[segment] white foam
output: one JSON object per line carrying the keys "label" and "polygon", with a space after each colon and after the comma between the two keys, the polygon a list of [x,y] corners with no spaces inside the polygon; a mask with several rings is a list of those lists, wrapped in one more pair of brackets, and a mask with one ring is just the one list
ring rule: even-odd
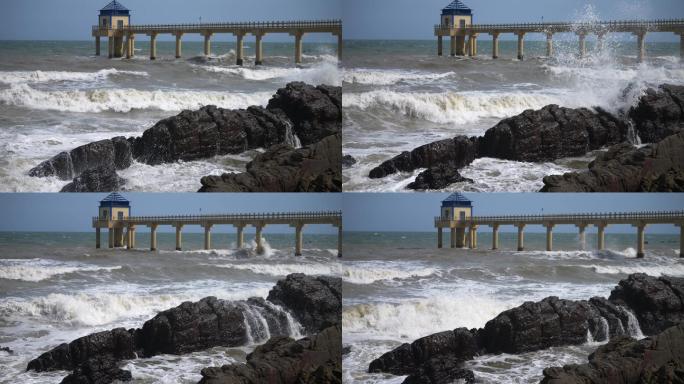
{"label": "white foam", "polygon": [[684,264],[666,265],[656,265],[648,263],[637,265],[581,265],[579,267],[591,269],[600,274],[614,274],[627,275],[635,273],[644,273],[650,276],[664,276],[664,275],[680,277],[684,277]]}
{"label": "white foam", "polygon": [[166,90],[149,91],[133,89],[106,89],[51,91],[37,90],[26,84],[13,84],[7,89],[0,90],[0,104],[24,107],[32,109],[66,111],[70,112],[95,113],[107,111],[118,112],[128,112],[135,110],[154,109],[168,111],[179,111],[185,109],[197,109],[208,104],[230,109],[243,108],[253,105],[265,105],[271,96],[271,92],[241,93],[200,91]]}
{"label": "white foam", "polygon": [[79,263],[67,262],[60,262],[52,260],[42,259],[0,259],[0,279],[18,280],[35,282],[49,279],[55,276],[79,272],[86,272],[109,271],[121,269],[121,266],[105,267]]}
{"label": "white foam", "polygon": [[207,65],[195,66],[207,71],[235,76],[248,80],[260,81],[276,79],[288,82],[297,81],[302,81],[307,83],[316,85],[321,84],[334,85],[338,86],[341,85],[340,72],[336,62],[331,62],[325,61],[306,67],[272,67],[264,66],[252,68],[239,66],[232,66],[228,67],[211,65]]}
{"label": "white foam", "polygon": [[100,70],[96,72],[82,72],[60,71],[43,71],[39,70],[33,71],[0,71],[0,83],[10,84],[31,83],[64,82],[62,81],[90,82],[101,81],[113,76],[131,76],[146,77],[150,75],[147,72],[118,70],[114,68]]}
{"label": "white foam", "polygon": [[345,69],[342,75],[342,81],[348,83],[355,84],[378,85],[391,85],[402,82],[422,84],[422,83],[446,78],[455,75],[455,72],[436,73],[420,71],[413,71],[390,69],[377,70],[354,68],[352,69]]}

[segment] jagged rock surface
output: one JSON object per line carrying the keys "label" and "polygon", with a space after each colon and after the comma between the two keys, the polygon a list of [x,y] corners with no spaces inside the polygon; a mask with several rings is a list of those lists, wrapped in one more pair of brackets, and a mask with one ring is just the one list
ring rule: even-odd
{"label": "jagged rock surface", "polygon": [[120,190],[125,183],[124,179],[118,176],[115,169],[109,165],[87,170],[82,173],[71,182],[63,187],[60,192],[106,192]]}

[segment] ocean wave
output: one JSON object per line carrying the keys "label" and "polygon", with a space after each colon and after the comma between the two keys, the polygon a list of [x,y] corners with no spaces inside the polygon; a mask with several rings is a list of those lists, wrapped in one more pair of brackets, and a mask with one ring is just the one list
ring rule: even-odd
{"label": "ocean wave", "polygon": [[65,262],[43,259],[6,259],[0,261],[0,279],[17,280],[35,282],[46,280],[55,276],[79,272],[87,272],[110,271],[121,269],[121,266],[104,267],[86,264]]}
{"label": "ocean wave", "polygon": [[627,275],[635,273],[644,273],[651,276],[663,276],[663,275],[680,277],[684,276],[684,264],[666,265],[655,265],[651,264],[633,265],[580,265],[580,267],[594,270],[597,274],[606,274],[615,275],[613,274]]}
{"label": "ocean wave", "polygon": [[557,101],[557,99],[549,95],[524,93],[492,93],[470,92],[457,93],[453,92],[435,93],[403,92],[384,90],[378,90],[362,93],[348,93],[344,95],[343,104],[346,108],[358,108],[364,110],[375,108],[383,108],[395,113],[401,113],[410,118],[426,120],[437,123],[450,123],[463,124],[473,122],[486,117],[497,118],[503,118],[517,114],[527,109],[537,109]]}
{"label": "ocean wave", "polygon": [[214,105],[224,108],[245,108],[251,105],[265,105],[272,95],[272,92],[239,93],[219,92],[181,91],[160,90],[150,91],[131,89],[103,89],[59,91],[46,91],[34,89],[27,84],[12,84],[10,88],[0,90],[0,104],[36,109],[88,113],[109,111],[118,112],[128,112],[132,110],[156,109],[166,111],[179,111],[185,109],[196,109],[206,105]]}
{"label": "ocean wave", "polygon": [[118,70],[114,68],[100,70],[96,72],[81,72],[59,71],[43,71],[39,70],[33,71],[0,71],[0,83],[10,84],[29,83],[41,83],[67,81],[88,82],[101,81],[113,76],[137,76],[146,77],[150,75],[146,72],[140,71],[132,71]]}
{"label": "ocean wave", "polygon": [[423,82],[443,79],[455,75],[455,72],[435,73],[415,71],[391,70],[347,69],[343,71],[342,80],[344,82],[354,84],[377,85],[390,85],[402,82],[412,82],[425,83]]}
{"label": "ocean wave", "polygon": [[242,78],[248,80],[262,81],[276,79],[281,79],[288,82],[295,81],[302,81],[307,83],[316,85],[321,84],[334,85],[338,86],[341,85],[339,70],[336,63],[327,62],[323,62],[309,67],[293,67],[289,68],[283,67],[257,67],[253,68],[232,66],[228,67],[209,65],[196,66],[210,72],[225,74]]}

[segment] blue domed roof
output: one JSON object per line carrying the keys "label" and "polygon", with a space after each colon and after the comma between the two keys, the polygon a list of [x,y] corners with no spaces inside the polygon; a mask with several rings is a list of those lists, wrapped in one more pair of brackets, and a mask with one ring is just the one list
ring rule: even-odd
{"label": "blue domed roof", "polygon": [[130,202],[117,192],[113,192],[100,201],[100,207],[130,207]]}
{"label": "blue domed roof", "polygon": [[454,0],[448,5],[442,9],[442,15],[472,15],[472,10],[459,0]]}
{"label": "blue domed roof", "polygon": [[472,207],[472,202],[460,193],[457,192],[452,194],[442,201],[442,207]]}
{"label": "blue domed roof", "polygon": [[128,9],[116,0],[113,0],[103,8],[100,11],[100,15],[113,16],[125,16],[129,15],[130,10]]}

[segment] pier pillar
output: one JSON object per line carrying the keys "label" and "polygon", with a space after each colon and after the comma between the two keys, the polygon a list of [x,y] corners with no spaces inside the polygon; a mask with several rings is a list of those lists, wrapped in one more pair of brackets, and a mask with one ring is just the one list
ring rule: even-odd
{"label": "pier pillar", "polygon": [[110,227],[108,230],[108,248],[114,248],[114,229]]}
{"label": "pier pillar", "polygon": [[110,59],[114,57],[114,39],[111,35],[108,39],[108,58],[110,58]]}
{"label": "pier pillar", "polygon": [[553,230],[554,224],[552,223],[545,223],[544,225],[546,228],[546,251],[552,251],[553,245]]}
{"label": "pier pillar", "polygon": [[493,59],[497,59],[499,54],[499,33],[497,32],[493,32],[495,33],[491,33],[493,39],[492,56]]}
{"label": "pier pillar", "polygon": [[132,247],[131,235],[131,231],[130,227],[126,227],[125,236],[125,243],[126,249],[131,249]]}
{"label": "pier pillar", "polygon": [[443,246],[443,229],[442,227],[438,227],[437,230],[437,246],[440,250]]}
{"label": "pier pillar", "polygon": [[135,40],[136,42],[135,36],[136,38],[135,34],[131,34],[131,57],[135,57]]}
{"label": "pier pillar", "polygon": [[343,40],[341,32],[340,34],[337,34],[337,55],[338,61],[342,59],[342,54]]}
{"label": "pier pillar", "polygon": [[150,227],[150,250],[153,251],[157,250],[157,224],[152,224],[148,226]]}
{"label": "pier pillar", "polygon": [[152,33],[151,35],[150,33],[150,58],[151,60],[155,60],[156,58],[156,41],[157,35],[156,33]]}
{"label": "pier pillar", "polygon": [[605,242],[604,243],[605,237],[605,229],[607,225],[608,224],[602,223],[597,225],[598,230],[597,237],[597,247],[599,251],[604,250]]}
{"label": "pier pillar", "polygon": [[115,49],[114,56],[118,58],[123,56],[124,54],[124,41],[123,36],[119,37],[115,37]]}
{"label": "pier pillar", "polygon": [[437,39],[437,52],[438,56],[443,56],[443,36],[441,35],[439,35]]}
{"label": "pier pillar", "polygon": [[520,223],[516,225],[516,226],[518,230],[518,235],[517,239],[518,241],[518,245],[517,250],[519,251],[523,251],[524,249],[524,232],[525,224]]}
{"label": "pier pillar", "polygon": [[123,247],[124,245],[124,233],[123,228],[116,228],[115,231],[115,246],[118,247]]}
{"label": "pier pillar", "polygon": [[451,248],[455,248],[456,246],[456,228],[454,227],[450,227],[450,246]]}
{"label": "pier pillar", "polygon": [[473,225],[469,227],[468,235],[469,233],[469,248],[472,249],[476,249],[477,247],[477,231],[478,227],[477,225]]}
{"label": "pier pillar", "polygon": [[597,41],[596,50],[600,52],[601,51],[603,50],[604,46],[605,36],[605,32],[601,32],[597,33]]}
{"label": "pier pillar", "polygon": [[96,56],[100,56],[101,52],[101,38],[100,36],[96,36],[95,39],[95,52]]}
{"label": "pier pillar", "polygon": [[173,35],[175,35],[175,57],[177,58],[181,58],[182,56],[182,46],[181,41],[183,34],[182,32],[177,32]]}
{"label": "pier pillar", "polygon": [[646,33],[645,31],[634,33],[637,37],[638,61],[643,62],[645,58],[645,37]]}
{"label": "pier pillar", "polygon": [[182,248],[182,231],[183,225],[181,224],[178,224],[174,225],[176,232],[176,250],[181,252]]}
{"label": "pier pillar", "polygon": [[524,37],[525,33],[523,32],[518,32],[514,34],[516,34],[518,38],[517,47],[517,58],[522,61],[524,58]]}
{"label": "pier pillar", "polygon": [[129,226],[130,237],[129,242],[129,247],[130,249],[134,249],[136,246],[136,229],[135,225],[130,225],[132,226]]}
{"label": "pier pillar", "polygon": [[457,240],[456,241],[456,246],[459,248],[464,248],[466,245],[466,232],[465,228],[461,227],[463,228],[457,228],[456,235]]}
{"label": "pier pillar", "polygon": [[469,46],[468,54],[471,58],[477,55],[477,34],[472,34],[469,37],[468,41],[469,39],[468,48]]}
{"label": "pier pillar", "polygon": [[578,33],[579,39],[579,58],[581,59],[585,57],[586,55],[586,33],[584,32],[580,32]]}
{"label": "pier pillar", "polygon": [[204,51],[204,55],[206,56],[210,56],[211,54],[211,38],[213,34],[210,32],[205,32],[202,34],[204,38],[204,47],[203,45]]}
{"label": "pier pillar", "polygon": [[451,35],[450,38],[450,56],[454,57],[457,53],[456,46],[456,37],[455,35]]}
{"label": "pier pillar", "polygon": [[101,247],[101,231],[100,227],[96,227],[96,249],[102,248]]}
{"label": "pier pillar", "polygon": [[342,257],[343,237],[343,229],[341,223],[338,226],[338,258],[340,258]]}
{"label": "pier pillar", "polygon": [[301,256],[302,254],[303,236],[303,232],[304,224],[299,223],[295,225],[296,234],[295,232],[295,236],[296,238],[295,251],[295,256]]}
{"label": "pier pillar", "polygon": [[585,230],[587,226],[587,224],[576,224],[579,230],[579,240],[581,247],[583,251],[586,247],[586,241]]}
{"label": "pier pillar", "polygon": [[684,257],[684,223],[676,225],[680,228],[680,250],[679,257],[682,258]]}
{"label": "pier pillar", "polygon": [[466,40],[465,35],[463,35],[457,37],[456,46],[457,44],[456,54],[462,56],[466,55]]}
{"label": "pier pillar", "polygon": [[680,61],[684,61],[684,32],[683,32],[681,33],[680,34]]}
{"label": "pier pillar", "polygon": [[255,36],[256,41],[255,50],[255,65],[262,65],[263,63],[263,54],[262,41],[264,34],[260,33],[256,33]]}
{"label": "pier pillar", "polygon": [[493,224],[492,227],[492,250],[497,250],[499,246],[499,237],[498,239],[499,233],[499,224]]}
{"label": "pier pillar", "polygon": [[131,51],[132,51],[130,35],[126,35],[125,45],[126,59],[131,59]]}
{"label": "pier pillar", "polygon": [[240,249],[243,247],[244,243],[244,229],[245,225],[243,224],[234,224],[237,229],[237,239],[236,244],[237,242],[237,248]]}
{"label": "pier pillar", "polygon": [[297,64],[301,64],[302,62],[302,50],[303,44],[302,46],[302,41],[304,34],[303,32],[299,32],[295,33],[295,63]]}
{"label": "pier pillar", "polygon": [[240,32],[241,33],[235,33],[236,39],[236,65],[238,65],[242,66],[244,61],[244,45],[243,43],[245,34]]}
{"label": "pier pillar", "polygon": [[553,55],[553,34],[551,33],[547,33],[546,36],[546,56],[548,57],[552,57]]}
{"label": "pier pillar", "polygon": [[256,250],[257,254],[262,254],[264,253],[264,249],[262,243],[262,232],[264,225],[255,225],[256,231],[255,239],[256,245]]}
{"label": "pier pillar", "polygon": [[645,230],[646,224],[640,223],[641,224],[633,225],[638,228],[637,229],[637,253],[636,257],[639,258],[643,258],[645,254],[644,255],[645,241]]}
{"label": "pier pillar", "polygon": [[211,249],[211,232],[212,224],[205,224],[203,225],[204,231],[204,249],[207,250]]}

